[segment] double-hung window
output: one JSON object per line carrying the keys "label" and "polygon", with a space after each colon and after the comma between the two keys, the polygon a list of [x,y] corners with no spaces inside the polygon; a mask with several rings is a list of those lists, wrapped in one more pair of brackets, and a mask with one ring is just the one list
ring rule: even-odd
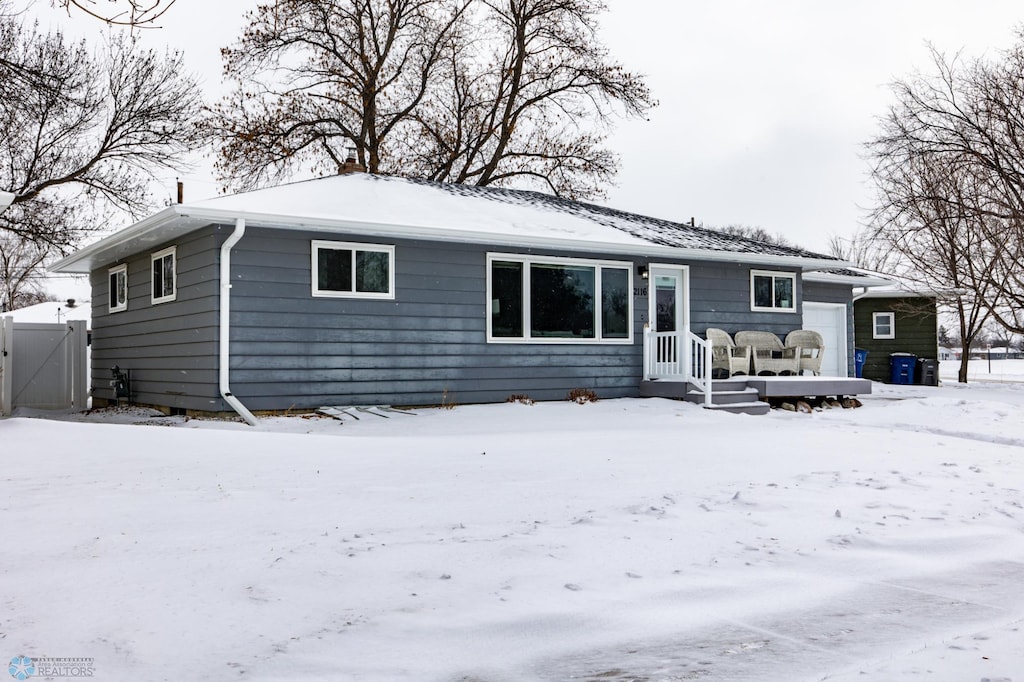
{"label": "double-hung window", "polygon": [[891,312],[874,312],[872,316],[873,328],[873,339],[895,339],[895,313]]}
{"label": "double-hung window", "polygon": [[498,342],[630,342],[632,338],[631,263],[558,258],[534,258],[508,254],[488,254],[488,340]]}
{"label": "double-hung window", "polygon": [[157,304],[176,300],[176,247],[173,246],[155,253],[151,255],[152,287],[152,303]]}
{"label": "double-hung window", "polygon": [[127,264],[123,264],[108,270],[108,298],[109,306],[108,311],[111,313],[123,311],[127,309]]}
{"label": "double-hung window", "polygon": [[751,270],[751,310],[769,312],[796,312],[796,277],[795,273]]}
{"label": "double-hung window", "polygon": [[314,240],[311,244],[312,266],[312,296],[394,299],[394,246]]}

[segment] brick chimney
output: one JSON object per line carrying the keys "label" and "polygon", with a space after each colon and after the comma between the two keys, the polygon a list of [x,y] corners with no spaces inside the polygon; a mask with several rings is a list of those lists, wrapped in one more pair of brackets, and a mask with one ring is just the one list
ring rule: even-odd
{"label": "brick chimney", "polygon": [[347,150],[346,160],[338,166],[338,174],[340,175],[358,172],[363,173],[367,172],[367,169],[357,161],[355,147],[348,147]]}

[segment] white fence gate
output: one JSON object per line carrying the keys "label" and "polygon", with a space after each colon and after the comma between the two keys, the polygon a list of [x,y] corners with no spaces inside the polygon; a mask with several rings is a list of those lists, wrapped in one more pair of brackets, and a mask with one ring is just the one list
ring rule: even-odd
{"label": "white fence gate", "polygon": [[21,407],[41,409],[87,409],[89,386],[87,363],[87,334],[85,321],[69,321],[65,323],[15,323],[11,317],[2,317],[0,321],[0,416],[10,415],[14,408]]}

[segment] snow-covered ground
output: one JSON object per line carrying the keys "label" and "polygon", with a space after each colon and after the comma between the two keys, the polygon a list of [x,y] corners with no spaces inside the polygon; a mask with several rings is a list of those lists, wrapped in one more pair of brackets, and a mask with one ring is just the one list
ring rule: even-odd
{"label": "snow-covered ground", "polygon": [[293,417],[267,420],[259,431],[241,424],[147,417],[137,411],[95,413],[77,422],[14,417],[0,423],[0,655],[92,658],[97,680],[438,680],[443,682],[745,680],[1024,680],[1024,384],[981,382],[967,386],[946,382],[943,387],[878,386],[859,409],[737,417],[661,399],[469,406],[347,421]]}
{"label": "snow-covered ground", "polygon": [[[968,382],[1024,382],[1024,360],[986,360],[976,359],[969,360],[968,371]],[[943,361],[939,363],[939,373],[941,378],[948,381],[957,382],[960,360],[954,361]]]}

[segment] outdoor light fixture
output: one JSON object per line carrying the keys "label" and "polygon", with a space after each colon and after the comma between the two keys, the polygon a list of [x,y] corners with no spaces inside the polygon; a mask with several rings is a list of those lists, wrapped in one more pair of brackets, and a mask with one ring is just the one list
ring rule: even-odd
{"label": "outdoor light fixture", "polygon": [[648,265],[639,265],[637,270],[639,275],[642,279],[648,279]]}

